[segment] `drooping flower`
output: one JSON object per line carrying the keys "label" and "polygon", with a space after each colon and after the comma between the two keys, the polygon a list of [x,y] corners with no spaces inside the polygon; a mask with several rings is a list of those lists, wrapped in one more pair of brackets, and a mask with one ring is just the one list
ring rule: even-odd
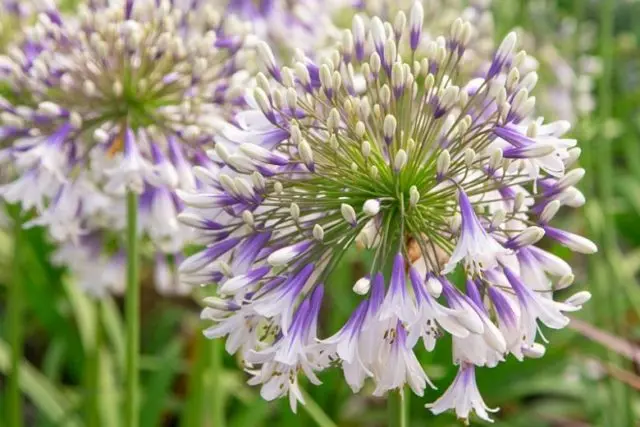
{"label": "drooping flower", "polygon": [[125,225],[125,194],[129,189],[139,194],[139,232],[154,244],[154,253],[178,254],[191,237],[190,228],[176,220],[184,205],[175,194],[178,189],[192,190],[200,183],[193,165],[216,168],[206,156],[204,146],[242,100],[242,92],[235,87],[245,79],[240,71],[245,44],[245,26],[233,19],[221,19],[221,14],[203,2],[139,1],[94,1],[81,6],[77,16],[66,16],[51,5],[24,33],[24,37],[0,61],[0,79],[6,83],[11,96],[0,98],[0,133],[3,143],[2,159],[15,167],[14,179],[0,187],[1,198],[11,203],[20,203],[25,210],[35,209],[36,218],[29,224],[47,226],[55,240],[78,242],[84,234],[119,232]]}
{"label": "drooping flower", "polygon": [[490,422],[493,422],[489,415],[490,412],[495,412],[499,409],[493,409],[487,406],[481,396],[476,383],[475,372],[475,366],[463,362],[460,367],[457,375],[450,387],[445,392],[436,402],[426,405],[435,415],[440,414],[452,408],[455,412],[457,417],[466,421],[473,411],[480,419]]}
{"label": "drooping flower", "polygon": [[[391,25],[374,16],[367,24],[358,16],[340,46],[319,62],[300,57],[290,68],[277,65],[271,53],[265,66],[272,79],[259,73],[255,90],[248,93],[246,106],[224,130],[211,157],[220,169],[207,175],[203,188],[180,194],[188,209],[180,217],[197,228],[198,240],[209,246],[186,260],[180,268],[187,283],[218,286],[215,312],[204,309],[214,325],[205,332],[212,337],[228,336],[232,351],[240,349],[238,335],[243,336],[242,357],[254,363],[252,384],[263,384],[263,391],[273,391],[275,377],[280,391],[266,393],[271,398],[288,393],[294,402],[299,394],[297,378],[302,371],[315,382],[318,370],[340,365],[351,388],[357,392],[370,377],[378,395],[408,385],[419,395],[430,382],[413,351],[421,337],[427,350],[434,350],[438,338],[447,332],[454,337],[454,363],[460,366],[459,378],[438,408],[455,408],[466,418],[472,409],[486,419],[486,410],[474,381],[475,366],[493,367],[510,355],[539,357],[543,352],[533,340],[537,319],[552,327],[561,327],[562,312],[579,308],[586,296],[555,305],[550,295],[555,286],[565,286],[573,279],[569,265],[535,246],[546,234],[570,248],[588,252],[596,250],[587,242],[550,227],[549,223],[560,207],[575,205],[575,198],[565,196],[582,175],[569,170],[578,153],[565,143],[549,143],[549,135],[535,131],[545,125],[531,119],[535,100],[522,85],[517,70],[525,55],[516,51],[516,34],[509,34],[488,61],[472,73],[464,65],[474,29],[469,23],[456,19],[448,35],[412,43],[411,34],[422,33],[420,6],[415,6],[409,20],[402,11],[393,22],[411,22],[411,26]],[[312,344],[304,337],[316,335],[316,322],[308,322],[306,333],[299,330],[315,290],[323,283],[329,297],[333,285],[327,278],[352,246],[371,253],[367,274],[353,285],[361,300],[343,327],[328,338]],[[544,156],[555,156],[562,168],[537,167],[535,175],[528,169]],[[283,343],[295,343],[297,357],[279,357]],[[246,261],[233,272],[230,267],[240,257]],[[467,278],[461,285],[453,280],[454,272]]]}

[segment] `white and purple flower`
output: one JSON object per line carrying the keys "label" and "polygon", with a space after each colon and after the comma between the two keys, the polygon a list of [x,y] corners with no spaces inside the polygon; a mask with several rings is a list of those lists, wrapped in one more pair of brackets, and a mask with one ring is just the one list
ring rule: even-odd
{"label": "white and purple flower", "polygon": [[[319,370],[340,366],[351,389],[358,392],[369,378],[379,396],[408,385],[418,396],[431,384],[414,351],[419,340],[431,352],[445,333],[453,337],[453,363],[461,367],[453,386],[432,406],[435,413],[453,408],[464,419],[473,412],[487,420],[488,412],[475,383],[475,367],[492,367],[508,358],[540,357],[544,351],[535,341],[539,321],[554,329],[566,325],[564,312],[577,310],[588,298],[580,293],[563,303],[553,302],[552,291],[573,281],[570,265],[534,245],[546,237],[581,253],[596,250],[587,240],[551,227],[550,222],[561,206],[577,206],[580,198],[572,189],[584,173],[572,171],[575,141],[562,139],[566,126],[533,120],[535,98],[513,81],[524,54],[516,51],[517,37],[510,33],[490,59],[471,71],[462,67],[460,57],[473,54],[471,24],[458,18],[447,36],[428,41],[422,35],[423,9],[415,5],[408,20],[402,11],[392,22],[356,17],[340,46],[318,62],[300,54],[290,67],[280,66],[266,44],[259,44],[260,56],[270,77],[258,73],[254,90],[247,95],[245,108],[226,124],[209,155],[217,170],[195,168],[203,186],[178,194],[188,208],[179,218],[196,229],[197,240],[208,246],[185,261],[181,268],[185,284],[218,286],[218,310],[204,309],[214,325],[205,332],[212,337],[227,336],[230,351],[240,350],[252,367],[251,384],[262,385],[262,395],[269,399],[287,394],[293,403],[301,400],[297,374],[304,373],[316,384]],[[325,331],[316,329],[321,302],[316,289],[324,284],[327,299],[332,296],[331,274],[351,247],[367,254],[367,270],[352,288],[360,300],[342,328],[319,340]],[[256,324],[266,325],[266,335],[255,334]]]}

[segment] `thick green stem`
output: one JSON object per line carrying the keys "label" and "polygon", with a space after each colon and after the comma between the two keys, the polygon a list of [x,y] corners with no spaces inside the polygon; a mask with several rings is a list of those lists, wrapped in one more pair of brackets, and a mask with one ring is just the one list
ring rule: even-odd
{"label": "thick green stem", "polygon": [[139,393],[139,372],[140,304],[139,257],[137,229],[138,196],[130,190],[127,195],[127,274],[125,304],[126,338],[126,377],[125,406],[125,427],[138,427]]}
{"label": "thick green stem", "polygon": [[21,217],[19,207],[13,216],[14,224],[14,247],[12,275],[8,290],[7,318],[11,351],[11,371],[8,379],[7,400],[8,425],[14,427],[23,427],[22,398],[20,384],[20,365],[23,357],[24,341],[23,321],[24,313],[24,299],[21,269],[21,254],[23,234]]}
{"label": "thick green stem", "polygon": [[85,409],[86,425],[99,427],[101,425],[100,412],[100,385],[99,381],[100,371],[100,364],[101,330],[100,313],[101,305],[99,301],[94,301],[92,305],[93,312],[93,316],[92,320],[94,324],[92,329],[94,333],[93,338],[92,346],[86,349],[85,372],[85,391],[88,401]]}
{"label": "thick green stem", "polygon": [[219,427],[225,427],[224,398],[224,389],[222,385],[224,346],[224,342],[220,339],[215,339],[207,344],[211,349],[211,356],[208,379],[208,388],[211,395],[211,412],[212,426]]}
{"label": "thick green stem", "polygon": [[388,397],[388,427],[407,427],[409,423],[408,396],[404,391],[404,388],[396,392],[391,392]]}

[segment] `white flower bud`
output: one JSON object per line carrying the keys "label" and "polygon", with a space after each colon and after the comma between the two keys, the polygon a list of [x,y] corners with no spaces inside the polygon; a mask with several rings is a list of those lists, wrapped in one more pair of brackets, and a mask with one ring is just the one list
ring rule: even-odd
{"label": "white flower bud", "polygon": [[365,159],[368,158],[371,153],[371,144],[367,141],[363,141],[361,145],[361,152],[362,154]]}
{"label": "white flower bud", "polygon": [[561,277],[554,287],[554,290],[559,290],[564,289],[571,285],[574,282],[575,278],[574,274],[570,273],[572,274],[567,274]]}
{"label": "white flower bud", "polygon": [[420,199],[420,194],[416,186],[414,185],[410,187],[409,192],[409,198],[410,206],[415,207],[418,203]]}
{"label": "white flower bud", "polygon": [[252,177],[252,182],[257,191],[262,192],[265,190],[266,186],[266,181],[263,175],[256,171],[252,173],[251,179]]}
{"label": "white flower bud", "polygon": [[258,53],[258,55],[263,65],[270,71],[277,69],[275,57],[271,49],[267,43],[263,41],[259,41],[256,46]]}
{"label": "white flower bud", "polygon": [[365,295],[369,292],[371,283],[370,284],[370,279],[365,277],[363,277],[356,281],[356,282],[353,287],[353,292],[359,295]]}
{"label": "white flower bud", "polygon": [[352,24],[352,29],[353,37],[355,44],[364,44],[365,40],[365,30],[363,22],[360,16],[356,15],[353,19]]}
{"label": "white flower bud", "polygon": [[93,136],[96,142],[100,144],[102,144],[106,143],[109,139],[110,138],[108,133],[104,130],[100,128],[99,128],[94,131]]}
{"label": "white flower bud", "polygon": [[409,17],[410,36],[411,42],[411,46],[414,51],[417,46],[417,43],[419,43],[423,25],[424,15],[424,10],[421,1],[415,1],[412,6]]}
{"label": "white flower bud", "polygon": [[332,74],[329,68],[326,64],[323,64],[320,68],[319,75],[320,81],[322,85],[325,89],[330,90],[334,87],[333,86]]}
{"label": "white flower bud", "polygon": [[387,109],[390,104],[391,98],[391,91],[388,85],[385,84],[380,90],[380,100],[383,106]]}
{"label": "white flower bud", "polygon": [[585,174],[585,170],[582,168],[577,168],[568,172],[561,178],[557,182],[554,187],[555,189],[560,190],[568,188],[573,186],[579,182],[583,178]]}
{"label": "white flower bud", "polygon": [[495,55],[501,58],[506,58],[512,54],[514,49],[517,42],[517,37],[516,33],[512,31],[504,38],[499,47]]}
{"label": "white flower bud", "polygon": [[546,205],[540,215],[540,221],[543,223],[547,223],[551,221],[557,213],[561,205],[560,200],[553,200]]}
{"label": "white flower bud", "polygon": [[522,50],[517,53],[513,59],[512,65],[510,66],[517,68],[521,67],[524,63],[528,56],[526,52]]}
{"label": "white flower bud", "polygon": [[476,155],[475,151],[471,148],[466,148],[463,154],[465,164],[467,167],[471,167],[475,159]]}
{"label": "white flower bud", "polygon": [[530,346],[524,346],[522,349],[523,354],[527,357],[529,358],[536,359],[543,357],[546,352],[546,349],[544,345],[538,343],[534,343]]}
{"label": "white flower bud", "polygon": [[511,240],[512,244],[515,248],[521,248],[527,246],[532,245],[538,242],[544,236],[545,232],[541,227],[534,226],[530,226],[524,230],[519,234]]}
{"label": "white flower bud", "polygon": [[237,190],[240,195],[246,198],[253,198],[255,194],[253,189],[249,181],[243,178],[235,177],[233,181]]}
{"label": "white flower bud", "polygon": [[489,160],[489,170],[491,171],[495,171],[500,168],[501,164],[502,164],[503,154],[502,150],[500,148],[496,148],[491,152]]}
{"label": "white flower bud", "polygon": [[380,210],[380,203],[378,200],[374,199],[369,199],[363,204],[363,208],[362,209],[366,216],[374,216],[378,214]]}
{"label": "white flower bud", "polygon": [[292,202],[290,206],[290,213],[292,217],[295,222],[298,222],[300,215],[300,209],[298,205],[294,202]]}
{"label": "white flower bud", "polygon": [[426,288],[429,293],[435,298],[437,298],[441,295],[443,287],[441,281],[436,277],[432,275],[427,276],[426,284]]}
{"label": "white flower bud", "polygon": [[214,309],[219,310],[225,311],[228,310],[228,302],[223,299],[216,297],[205,297],[204,299],[203,297],[203,302],[209,307]]}
{"label": "white flower bud", "polygon": [[564,160],[565,165],[565,169],[571,166],[577,161],[581,154],[581,149],[578,147],[573,147],[567,151],[569,156]]}
{"label": "white flower bud", "polygon": [[392,115],[387,115],[384,120],[383,127],[384,137],[388,144],[392,141],[396,131],[397,126],[397,122],[396,118]]}
{"label": "white flower bud", "polygon": [[79,129],[82,127],[83,121],[82,116],[78,113],[74,111],[72,111],[69,117],[69,121],[71,125],[74,129]]}
{"label": "white flower bud", "polygon": [[396,154],[394,160],[394,170],[396,171],[400,171],[406,164],[408,160],[408,156],[406,152],[402,149],[400,149]]}
{"label": "white flower bud", "polygon": [[282,67],[281,71],[282,79],[284,86],[288,88],[295,88],[295,77],[293,71],[288,67]]}
{"label": "white flower bud", "polygon": [[440,103],[443,108],[447,109],[453,105],[457,102],[459,93],[460,91],[459,87],[455,86],[448,86],[443,92],[440,99]]}
{"label": "white flower bud", "polygon": [[502,209],[500,209],[495,212],[491,222],[491,229],[497,229],[504,221],[506,217],[506,212]]}
{"label": "white flower bud", "polygon": [[62,115],[62,108],[58,105],[52,102],[45,101],[38,104],[38,112],[49,117],[56,117]]}
{"label": "white flower bud", "polygon": [[293,124],[290,128],[290,141],[294,144],[299,144],[302,140],[302,134],[298,125],[297,124]]}
{"label": "white flower bud", "polygon": [[343,203],[342,205],[341,203],[341,213],[344,219],[353,227],[355,227],[357,223],[357,216],[355,211],[353,207],[348,204]]}
{"label": "white flower bud", "polygon": [[298,145],[298,150],[301,158],[303,162],[307,167],[310,171],[314,171],[313,152],[310,146],[307,141],[303,139]]}
{"label": "white flower bud", "polygon": [[305,64],[301,62],[297,62],[294,67],[295,69],[295,73],[298,78],[300,82],[304,87],[308,87],[310,85],[311,81],[310,75],[308,69]]}
{"label": "white flower bud", "polygon": [[[215,145],[214,150],[215,155],[221,160],[226,163],[228,162],[230,154],[223,144],[219,143]],[[209,154],[209,152],[206,153]]]}
{"label": "white flower bud", "polygon": [[219,176],[219,180],[221,187],[222,185],[223,190],[232,195],[240,194],[239,193],[239,191],[234,181],[229,175],[225,174],[220,174]]}
{"label": "white flower bud", "polygon": [[287,89],[285,99],[286,99],[286,103],[289,108],[291,111],[295,111],[295,110],[297,106],[297,93],[295,89],[291,87]]}
{"label": "white flower bud", "polygon": [[267,95],[263,89],[259,88],[255,88],[253,93],[256,101],[261,111],[268,117],[273,114],[271,105],[270,104]]}
{"label": "white flower bud", "polygon": [[372,38],[376,48],[382,47],[386,39],[386,33],[383,22],[376,15],[371,19],[370,26],[370,30]]}
{"label": "white flower bud", "polygon": [[385,67],[392,67],[393,62],[396,60],[397,52],[397,48],[394,39],[387,39],[384,44],[384,47],[383,51],[384,53]]}
{"label": "white flower bud", "polygon": [[324,238],[324,230],[322,226],[318,224],[315,224],[313,228],[312,232],[314,239],[320,242],[322,242]]}
{"label": "white flower bud", "polygon": [[518,192],[520,193],[517,193],[515,198],[514,201],[514,206],[513,211],[516,212],[520,212],[522,207],[523,207],[526,197],[526,195],[522,192]]}
{"label": "white flower bud", "polygon": [[253,227],[254,225],[254,217],[251,211],[247,210],[246,210],[242,212],[242,218],[244,223],[250,227]]}
{"label": "white flower bud", "polygon": [[327,127],[330,131],[334,131],[334,132],[338,130],[341,120],[340,115],[337,109],[335,108],[334,108],[330,110],[327,120]]}
{"label": "white flower bud", "polygon": [[[507,89],[512,90],[514,89],[518,82],[520,78],[520,74],[517,68],[512,68],[507,75],[506,84]],[[527,90],[526,87],[525,90]]]}
{"label": "white flower bud", "polygon": [[370,57],[370,61],[369,62],[371,70],[375,75],[379,74],[381,67],[381,61],[380,57],[377,52],[373,52]]}
{"label": "white flower bud", "polygon": [[[407,152],[410,153],[414,152],[415,146],[416,148],[416,143],[414,139],[410,138],[407,142]],[[404,131],[401,132],[404,133]]]}
{"label": "white flower bud", "polygon": [[451,162],[451,157],[449,151],[445,149],[441,151],[438,157],[437,162],[436,168],[438,176],[445,176],[449,169]]}

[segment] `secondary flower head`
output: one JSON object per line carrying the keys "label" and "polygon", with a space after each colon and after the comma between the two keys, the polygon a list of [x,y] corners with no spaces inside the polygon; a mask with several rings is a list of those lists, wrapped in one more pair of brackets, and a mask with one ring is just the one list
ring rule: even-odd
{"label": "secondary flower head", "polygon": [[[572,283],[571,268],[563,261],[534,245],[545,236],[576,251],[590,253],[597,249],[590,241],[548,225],[561,206],[578,206],[585,200],[574,186],[583,175],[583,169],[568,170],[578,154],[574,140],[562,138],[568,127],[563,123],[546,123],[530,118],[535,104],[530,80],[517,74],[524,55],[516,50],[516,36],[509,33],[478,77],[468,76],[464,62],[475,29],[467,22],[455,20],[448,35],[416,43],[411,35],[422,32],[420,6],[414,7],[408,20],[402,12],[393,22],[410,22],[412,26],[394,25],[374,17],[367,26],[359,16],[354,19],[353,31],[346,31],[341,45],[318,63],[302,56],[289,68],[265,63],[272,79],[260,74],[246,110],[238,114],[210,155],[220,169],[209,175],[208,188],[181,195],[188,208],[182,215],[186,222],[197,228],[205,250],[185,260],[180,269],[183,281],[194,284],[219,283],[218,296],[209,298],[202,316],[215,322],[205,333],[210,337],[228,336],[228,351],[241,350],[254,375],[253,384],[263,384],[263,397],[272,398],[288,393],[291,399],[298,395],[297,374],[301,371],[316,383],[316,371],[340,365],[352,390],[359,390],[368,376],[373,379],[377,396],[408,384],[418,396],[431,384],[413,352],[420,338],[428,351],[445,332],[453,336],[454,363],[463,366],[458,384],[434,408],[454,407],[461,417],[468,416],[470,407],[485,409],[476,392],[472,365],[493,367],[511,353],[517,358],[540,353],[537,339],[537,321],[555,329],[565,326],[568,320],[563,312],[577,310],[586,297],[561,303],[551,300],[552,289]],[[370,253],[369,273],[353,286],[362,300],[342,329],[328,339],[316,340],[319,306],[333,288],[329,276],[348,250],[355,247]],[[465,280],[453,282],[454,271]]]}
{"label": "secondary flower head", "polygon": [[242,60],[245,26],[233,20],[222,20],[216,11],[198,1],[181,7],[169,1],[130,0],[119,2],[94,2],[79,6],[78,16],[66,17],[53,7],[39,15],[37,22],[27,30],[25,39],[0,59],[0,74],[15,96],[0,99],[0,132],[6,148],[2,152],[3,161],[15,164],[17,178],[0,190],[8,202],[20,202],[25,209],[36,208],[40,216],[35,222],[55,228],[54,238],[78,240],[79,235],[100,226],[119,229],[124,223],[123,195],[128,189],[141,194],[142,229],[162,251],[173,252],[180,250],[187,235],[175,218],[181,206],[174,194],[176,188],[193,189],[197,182],[190,166],[208,162],[202,148],[221,121],[241,99],[233,88],[242,74],[237,72]]}

